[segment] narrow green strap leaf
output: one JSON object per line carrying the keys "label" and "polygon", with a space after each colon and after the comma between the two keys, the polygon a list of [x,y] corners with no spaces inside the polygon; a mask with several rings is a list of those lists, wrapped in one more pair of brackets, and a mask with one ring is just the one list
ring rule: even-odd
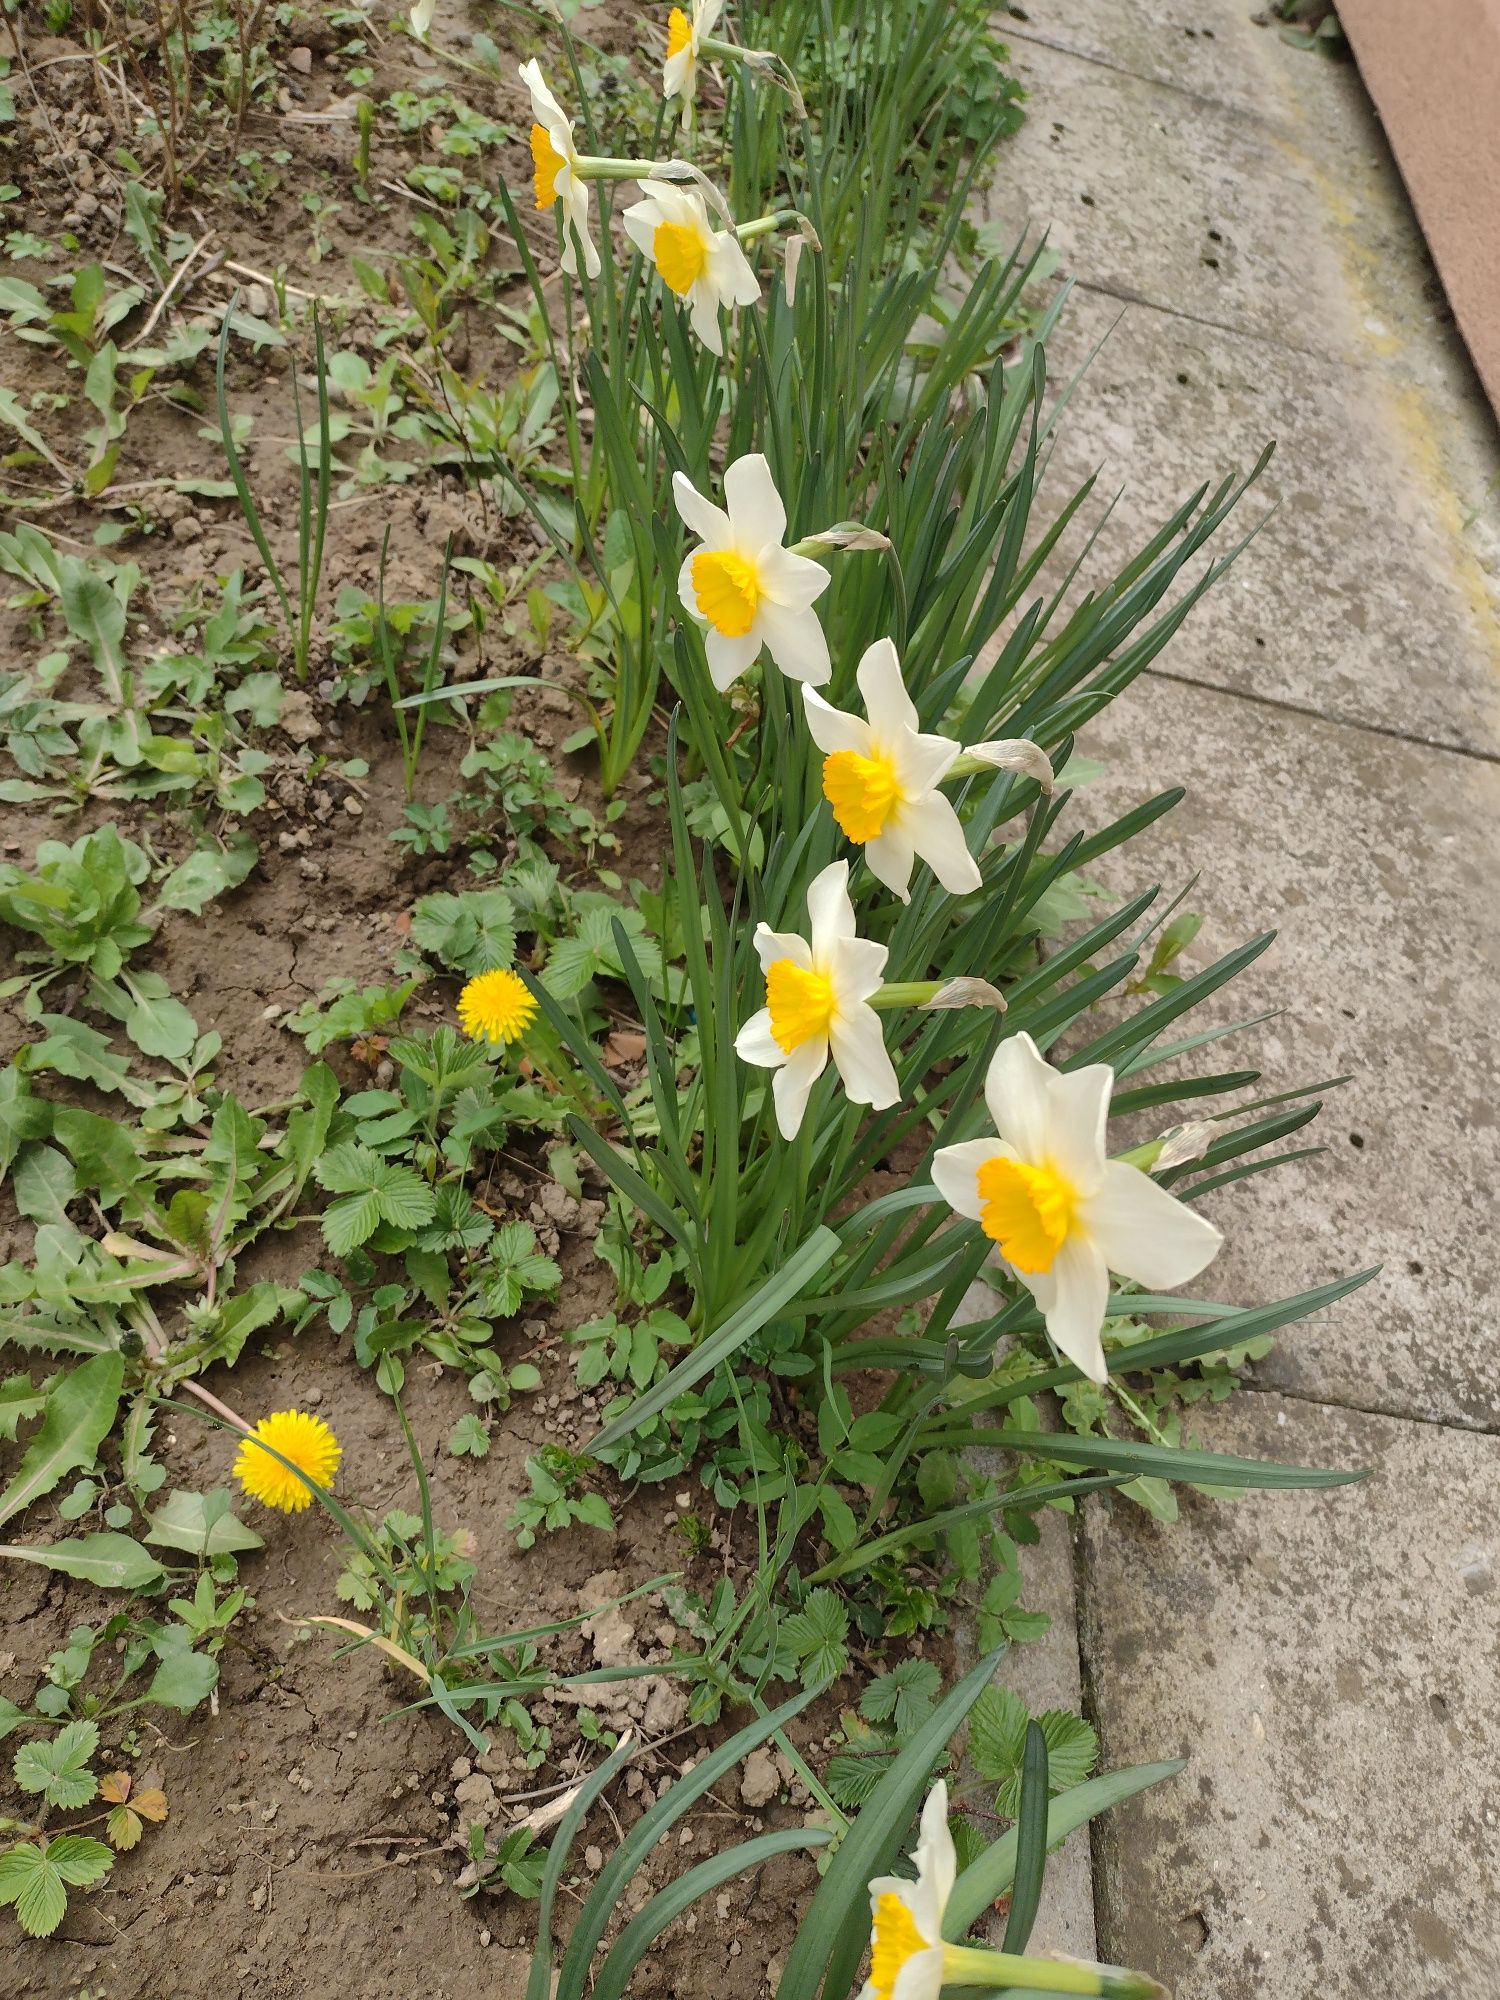
{"label": "narrow green strap leaf", "polygon": [[780,1854],[826,1845],[832,1838],[832,1829],[816,1827],[793,1827],[759,1836],[718,1853],[658,1892],[625,1928],[607,1956],[591,1989],[590,2000],[620,2000],[638,1963],[659,1934],[682,1913],[724,1883],[759,1866]]}
{"label": "narrow green strap leaf", "polygon": [[1046,1856],[1049,1759],[1045,1735],[1035,1719],[1028,1721],[1023,1755],[1020,1806],[1016,1829],[1016,1860],[1010,1912],[1001,1947],[1007,1953],[1024,1954],[1039,1906]]}
{"label": "narrow green strap leaf", "polygon": [[982,1691],[990,1682],[1003,1648],[985,1658],[947,1695],[897,1756],[841,1844],[800,1925],[777,1990],[776,2000],[813,2000],[820,1986],[825,2000],[843,2000],[853,1989],[856,1971],[870,1937],[869,1882],[890,1870],[939,1759]]}
{"label": "narrow green strap leaf", "polygon": [[[583,2000],[588,1972],[596,1947],[625,1888],[662,1836],[741,1761],[778,1732],[824,1690],[821,1684],[794,1697],[766,1716],[758,1717],[698,1763],[688,1775],[676,1781],[630,1831],[595,1882],[569,1938],[553,2000]],[[546,2000],[546,1987],[534,1992],[528,1987],[527,2000]]]}
{"label": "narrow green strap leaf", "polygon": [[791,1306],[806,1287],[823,1270],[840,1244],[832,1229],[821,1226],[731,1314],[724,1324],[657,1384],[596,1436],[587,1449],[593,1456],[627,1436],[656,1415],[684,1391],[708,1375],[774,1317]]}
{"label": "narrow green strap leaf", "polygon": [[[1107,1773],[1062,1793],[1048,1806],[1046,1836],[1048,1848],[1058,1846],[1067,1835],[1103,1811],[1182,1771],[1186,1758],[1132,1767]],[[959,1876],[943,1917],[943,1934],[948,1941],[960,1940],[988,1907],[1011,1890],[1018,1874],[1019,1827],[1012,1829],[975,1860]]]}
{"label": "narrow green strap leaf", "polygon": [[527,1983],[525,2000],[551,2000],[553,1989],[553,1968],[552,1913],[558,1888],[574,1839],[594,1802],[638,1746],[628,1735],[610,1756],[583,1785],[564,1816],[551,1843],[541,1882],[538,1905],[538,1936]]}
{"label": "narrow green strap leaf", "polygon": [[[1133,1474],[1088,1475],[1077,1479],[1016,1488],[997,1496],[966,1502],[911,1523],[843,1553],[806,1578],[809,1585],[828,1582],[863,1569],[910,1542],[997,1513],[1018,1513],[1034,1511],[1040,1506],[1127,1484]],[[986,1432],[985,1442],[992,1441],[994,1434]]]}

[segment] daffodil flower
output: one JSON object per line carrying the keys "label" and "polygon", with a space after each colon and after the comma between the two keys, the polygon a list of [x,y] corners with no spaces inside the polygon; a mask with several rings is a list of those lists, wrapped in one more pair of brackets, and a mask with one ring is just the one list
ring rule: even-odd
{"label": "daffodil flower", "polygon": [[666,99],[682,99],[684,122],[690,117],[696,91],[698,59],[705,39],[711,36],[722,12],[723,0],[690,0],[691,12],[686,14],[681,7],[674,6],[669,13],[667,47],[663,73],[663,91]]}
{"label": "daffodil flower", "polygon": [[870,1974],[857,2000],[937,2000],[945,1987],[1010,1988],[1103,1997],[1107,2000],[1165,2000],[1164,1989],[1144,1975],[1117,1968],[1072,1960],[1038,1958],[942,1941],[943,1918],[957,1876],[956,1853],[948,1827],[946,1784],[939,1780],[923,1807],[915,1856],[917,1880],[893,1877],[871,1880],[872,1926]]}
{"label": "daffodil flower", "polygon": [[736,1051],[748,1064],[775,1069],[773,1092],[778,1125],[783,1137],[791,1140],[799,1131],[811,1090],[832,1056],[850,1101],[885,1109],[899,1100],[899,1085],[883,1039],[879,1017],[868,1002],[881,986],[888,947],[856,936],[854,913],[847,891],[848,863],[840,861],[824,869],[809,885],[807,897],[811,942],[794,933],[776,933],[763,923],[756,928],[755,943],[765,977],[767,1004],[745,1024],[736,1039]]}
{"label": "daffodil flower", "polygon": [[819,564],[783,547],[787,516],[763,454],[749,454],[727,467],[724,484],[727,512],[701,496],[682,472],[674,473],[673,490],[678,513],[701,546],[684,561],[678,580],[679,597],[691,616],[705,627],[706,658],[715,686],[722,692],[757,659],[764,645],[783,674],[818,685],[832,674],[827,640],[812,605],[828,585],[829,573]]}
{"label": "daffodil flower", "polygon": [[437,0],[416,0],[411,7],[409,16],[413,33],[420,39],[425,39],[435,16]]}
{"label": "daffodil flower", "polygon": [[905,688],[895,646],[889,638],[877,641],[864,654],[855,676],[866,705],[868,721],[835,709],[810,687],[803,690],[809,731],[824,753],[823,791],[845,836],[864,846],[865,860],[876,877],[906,903],[914,859],[924,860],[945,889],[958,896],[980,887],[981,875],[953,806],[937,788],[961,753],[962,745],[943,736],[919,733],[917,712]]}
{"label": "daffodil flower", "polygon": [[714,230],[702,195],[655,179],[640,180],[644,199],[625,210],[622,219],[626,234],[654,266],[666,286],[689,307],[692,328],[702,342],[716,355],[724,352],[718,314],[756,301],[760,287],[733,229]]}
{"label": "daffodil flower", "polygon": [[1061,1073],[1050,1066],[1024,1032],[1003,1042],[989,1066],[984,1095],[999,1138],[981,1138],[941,1148],[933,1158],[933,1181],[955,1211],[978,1222],[1035,1297],[1055,1346],[1095,1383],[1108,1379],[1101,1338],[1112,1269],[1158,1292],[1188,1282],[1208,1265],[1222,1242],[1219,1230],[1129,1162],[1107,1158],[1104,1139],[1115,1072],[1104,1064]]}
{"label": "daffodil flower", "polygon": [[581,171],[581,158],[574,144],[572,126],[543,77],[538,60],[533,59],[520,66],[519,73],[531,94],[533,118],[529,139],[534,169],[535,206],[544,211],[561,202],[564,216],[562,270],[576,275],[575,237],[582,244],[586,274],[593,279],[600,271],[600,256],[588,232],[589,195],[587,182]]}

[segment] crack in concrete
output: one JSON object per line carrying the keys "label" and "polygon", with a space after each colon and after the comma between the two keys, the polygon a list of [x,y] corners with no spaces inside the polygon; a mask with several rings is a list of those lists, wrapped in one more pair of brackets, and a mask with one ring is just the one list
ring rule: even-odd
{"label": "crack in concrete", "polygon": [[1350,365],[1346,358],[1287,339],[1284,335],[1269,333],[1165,303],[1123,285],[1118,286],[1075,274],[1073,280],[1076,289],[1109,298],[1126,305],[1132,305],[1239,339],[1312,360],[1331,368],[1343,368]]}
{"label": "crack in concrete", "polygon": [[1036,46],[1168,93],[1195,105],[1235,119],[1253,118],[1270,130],[1277,129],[1251,105],[1234,103],[1191,88],[1161,75],[1148,75],[1099,52],[1082,49],[1030,29],[1017,28],[1012,18],[1005,17],[1001,25],[1007,40]]}
{"label": "crack in concrete", "polygon": [[1467,1437],[1500,1436],[1500,1423],[1490,1424],[1452,1419],[1343,1400],[1330,1396],[1317,1396],[1272,1381],[1260,1382],[1246,1379],[1241,1382],[1241,1388],[1256,1394],[1279,1397],[1315,1408],[1361,1415],[1396,1423],[1410,1423]]}
{"label": "crack in concrete", "polygon": [[1432,738],[1349,715],[1331,715],[1307,705],[1199,678],[1150,664],[1143,670],[1149,676],[1176,684],[1224,696],[1286,714],[1317,721],[1331,727],[1352,729],[1434,752],[1456,755],[1489,765],[1500,765],[1500,754],[1457,742]]}

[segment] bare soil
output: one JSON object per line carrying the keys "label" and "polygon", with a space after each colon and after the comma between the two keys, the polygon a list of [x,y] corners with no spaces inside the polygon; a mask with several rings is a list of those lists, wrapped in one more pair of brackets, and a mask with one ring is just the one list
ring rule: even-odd
{"label": "bare soil", "polygon": [[[536,1907],[505,1894],[460,1895],[466,1827],[477,1818],[498,1829],[597,1760],[562,1701],[535,1710],[554,1729],[551,1761],[527,1772],[503,1731],[481,1759],[432,1711],[393,1714],[419,1692],[368,1648],[338,1659],[336,1638],[300,1621],[347,1610],[334,1591],[344,1552],[329,1522],[317,1512],[266,1521],[267,1549],[241,1566],[256,1602],[226,1646],[215,1711],[147,1722],[135,1769],[159,1774],[171,1814],[44,1943],[25,1942],[5,1917],[5,1990],[21,1999],[200,2000],[232,1991],[272,2000],[336,1991],[364,2000],[522,1993]],[[401,815],[400,761],[388,710],[330,705],[321,653],[291,732],[268,730],[271,802],[250,824],[261,858],[249,881],[196,918],[169,915],[144,960],[225,1044],[219,1076],[252,1105],[285,1096],[308,1058],[280,1020],[338,975],[366,984],[387,980],[415,897],[463,877],[457,856],[413,860],[389,838]],[[516,1214],[532,1216],[566,1273],[560,1304],[517,1320],[501,1347],[542,1365],[544,1389],[512,1407],[484,1460],[452,1458],[444,1441],[469,1402],[464,1383],[430,1366],[408,1369],[410,1414],[431,1474],[437,1522],[473,1538],[476,1605],[494,1632],[574,1614],[670,1571],[706,1591],[733,1559],[726,1543],[696,1558],[674,1528],[675,1495],[650,1489],[620,1507],[616,1534],[581,1528],[520,1553],[504,1522],[527,1485],[523,1459],[546,1441],[581,1442],[593,1417],[557,1347],[559,1333],[608,1305],[612,1286],[588,1239],[589,1214],[542,1207],[543,1171],[508,1161],[501,1191]],[[349,91],[333,56],[347,30],[302,13],[272,43],[285,91],[278,109],[253,112],[235,146],[291,155],[256,204],[226,191],[231,145],[201,162],[176,224],[208,233],[235,263],[340,301],[358,299],[350,259],[409,245],[407,204],[397,195],[364,209],[347,203],[354,129],[335,115]],[[18,117],[3,164],[29,231],[80,238],[73,260],[140,275],[122,224],[124,183],[79,44],[28,22],[12,80]],[[325,1332],[266,1342],[208,1385],[247,1412],[297,1405],[328,1415],[345,1447],[340,1490],[376,1515],[417,1498],[393,1408],[344,1342]],[[373,593],[382,537],[391,528],[390,600],[435,596],[444,538],[500,563],[531,548],[525,528],[441,475],[334,503],[322,604],[349,583]],[[145,485],[131,510],[68,499],[31,516],[66,549],[85,551],[102,520],[132,524],[111,553],[145,570],[143,652],[196,579],[260,566],[236,505]],[[811,1862],[794,1856],[732,1885],[706,1917],[677,1924],[636,1979],[638,1995],[760,1996],[814,1879]],[[663,1747],[642,1756],[579,1844],[603,1848],[705,1746],[673,1682],[657,1679],[594,1708]],[[101,1593],[14,1563],[0,1570],[0,1691],[28,1700],[47,1655],[77,1622],[101,1616]],[[212,406],[211,353],[191,371],[199,411],[152,396],[132,414],[115,485],[223,475],[217,442],[201,435]],[[255,415],[249,467],[279,555],[290,556],[295,474],[285,458],[288,351],[231,363],[230,403]],[[707,1800],[631,1890],[632,1905],[679,1868],[756,1827],[806,1818],[807,1796],[778,1771],[775,1797],[746,1804],[737,1777]],[[54,821],[44,809],[5,808],[0,850],[28,861],[38,838],[73,837],[108,819],[169,855],[194,844],[190,816],[129,807]],[[555,1648],[560,1664],[664,1658],[675,1635],[660,1600],[649,1595]],[[170,1483],[201,1489],[227,1482],[232,1440],[182,1419],[158,1436]],[[42,346],[0,341],[0,383],[69,394],[56,436],[90,420],[74,374]],[[518,704],[514,717],[588,799],[596,794],[589,758],[556,755],[578,712],[563,695],[544,691]],[[662,838],[653,814],[628,789],[620,872],[654,883]],[[379,48],[371,96],[408,84],[432,60],[393,34]],[[431,804],[453,790],[457,741],[435,728],[417,794]],[[493,620],[464,672],[538,671]],[[583,21],[592,40],[626,48],[643,35],[636,9],[605,7]],[[344,201],[321,262],[307,262],[306,192]],[[297,744],[370,762],[365,782],[305,775]],[[421,150],[377,132],[371,181],[398,181]],[[219,272],[171,308],[217,321],[230,287]],[[456,983],[439,979],[421,990],[409,1019],[450,1019]],[[355,303],[338,312],[337,343],[370,349],[374,317]],[[313,1258],[292,1239],[277,1238],[264,1273],[294,1278]],[[504,342],[476,321],[467,366],[503,366]],[[21,613],[0,613],[0,647],[19,656],[35,650]],[[503,47],[528,31],[507,12],[475,13]],[[333,1050],[346,1082],[370,1078],[354,1055]],[[55,1531],[45,1506],[26,1521],[28,1536]],[[563,1929],[582,1894],[571,1882],[558,1909]],[[151,293],[116,337],[128,340],[155,301]],[[514,184],[527,166],[519,143],[504,162]],[[25,1225],[7,1212],[14,1254],[25,1250]],[[7,1055],[27,1032],[15,1019],[3,1027]],[[505,92],[492,113],[526,126]],[[21,261],[11,271],[36,283],[51,273]]]}

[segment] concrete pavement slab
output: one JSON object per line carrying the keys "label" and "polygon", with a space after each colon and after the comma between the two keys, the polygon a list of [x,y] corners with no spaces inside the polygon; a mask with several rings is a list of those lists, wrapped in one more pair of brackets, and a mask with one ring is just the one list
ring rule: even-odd
{"label": "concrete pavement slab", "polygon": [[1198,484],[1253,463],[1267,440],[1278,445],[1271,466],[1222,534],[1226,546],[1274,508],[1274,515],[1161,656],[1164,669],[1199,681],[1425,740],[1493,754],[1500,751],[1500,584],[1485,566],[1483,538],[1461,533],[1465,500],[1483,498],[1482,464],[1500,479],[1500,451],[1474,445],[1475,467],[1462,482],[1436,434],[1380,378],[1337,362],[1321,362],[1162,313],[1074,293],[1049,348],[1049,365],[1059,388],[1089,361],[1061,418],[1043,497],[1055,508],[1097,467],[1101,500],[1125,490],[1082,574],[1085,585],[1111,574]]}
{"label": "concrete pavement slab", "polygon": [[[986,201],[986,214],[1014,234],[1028,221],[1043,229],[1081,278],[1124,299],[1140,299],[1283,346],[1326,357],[1353,353],[1352,329],[1329,316],[1323,298],[1336,288],[1332,254],[1323,241],[1318,193],[1295,151],[1275,142],[1261,122],[1210,100],[1182,94],[1036,43],[1014,47],[1014,69],[1033,93],[1031,117],[1012,141]],[[1309,260],[1330,266],[1309,285]]]}
{"label": "concrete pavement slab", "polygon": [[1500,1450],[1492,1437],[1332,1410],[1247,1391],[1206,1423],[1213,1445],[1254,1455],[1373,1468],[1367,1484],[1323,1493],[1254,1494],[1234,1503],[1189,1497],[1180,1523],[1165,1528],[1132,1509],[1086,1503],[1082,1557],[1085,1658],[1108,1765],[1187,1755],[1183,1776],[1116,1811],[1095,1836],[1101,1955],[1155,1971],[1182,2000],[1355,2000],[1386,1993],[1412,2000],[1471,2000],[1500,1991],[1500,1728],[1493,1694],[1500,1657]]}
{"label": "concrete pavement slab", "polygon": [[1495,999],[1500,972],[1500,767],[1149,677],[1128,690],[1084,740],[1110,763],[1107,777],[1078,796],[1085,824],[1102,824],[1151,791],[1182,781],[1190,797],[1105,871],[1122,894],[1160,880],[1170,894],[1199,874],[1187,905],[1207,918],[1186,962],[1196,969],[1265,927],[1278,929],[1279,941],[1206,1009],[1205,1026],[1284,1007],[1283,1018],[1204,1050],[1193,1065],[1201,1073],[1260,1066],[1266,1091],[1350,1073],[1310,1132],[1287,1141],[1289,1149],[1322,1137],[1328,1155],[1224,1190],[1209,1199],[1227,1240],[1201,1295],[1255,1304],[1375,1263],[1382,1275],[1323,1318],[1286,1330],[1258,1377],[1308,1398],[1491,1429],[1500,1428],[1500,1346],[1490,1333],[1500,1269],[1493,1219],[1500,1194],[1500,1117],[1494,1097],[1500,1050]]}
{"label": "concrete pavement slab", "polygon": [[1038,41],[1179,92],[1197,95],[1253,115],[1274,114],[1279,64],[1295,54],[1271,28],[1255,26],[1255,11],[1236,0],[1109,0],[1026,0],[1021,18],[1002,16],[999,30],[1014,45]]}

